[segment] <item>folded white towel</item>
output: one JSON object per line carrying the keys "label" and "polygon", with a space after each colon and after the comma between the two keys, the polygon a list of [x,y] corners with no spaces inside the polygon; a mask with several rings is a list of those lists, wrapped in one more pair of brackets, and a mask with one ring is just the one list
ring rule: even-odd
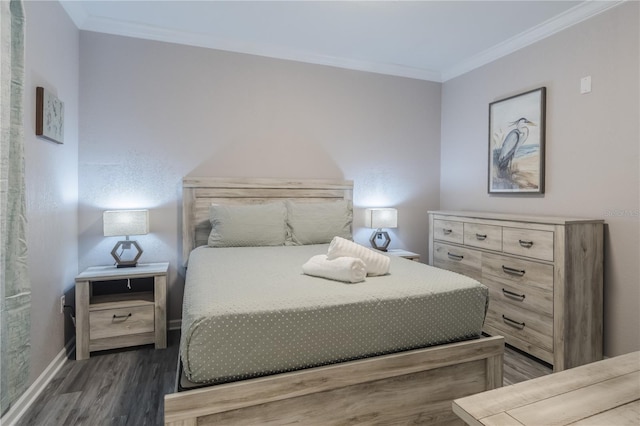
{"label": "folded white towel", "polygon": [[348,257],[340,257],[330,260],[324,255],[316,255],[309,259],[302,267],[304,273],[308,275],[339,281],[351,283],[363,282],[366,276],[366,270],[364,262],[358,258]]}
{"label": "folded white towel", "polygon": [[328,259],[334,259],[340,257],[355,257],[360,259],[365,263],[368,276],[386,275],[389,271],[390,261],[389,257],[373,250],[343,238],[335,236],[330,244],[327,255]]}

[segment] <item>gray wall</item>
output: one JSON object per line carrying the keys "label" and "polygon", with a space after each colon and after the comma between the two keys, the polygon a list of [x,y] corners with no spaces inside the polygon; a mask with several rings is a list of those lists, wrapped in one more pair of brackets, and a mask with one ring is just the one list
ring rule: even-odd
{"label": "gray wall", "polygon": [[[79,251],[80,267],[113,262],[109,253],[118,238],[102,236],[102,210],[114,208],[141,207],[150,208],[150,235],[136,237],[145,251],[140,261],[171,261],[168,318],[180,319],[184,270],[178,268],[181,179],[185,176],[324,178],[342,178],[355,180],[354,206],[396,206],[399,210],[399,228],[392,232],[392,245],[418,252],[426,259],[428,229],[426,211],[439,206],[441,84],[199,48],[81,31],[80,46]],[[366,244],[372,230],[362,229],[362,209],[356,210],[355,239]]]}
{"label": "gray wall", "polygon": [[[605,355],[612,356],[640,349],[640,305],[639,150],[640,133],[639,2],[633,2],[614,9],[476,70],[444,83],[442,94],[441,190],[440,208],[603,218],[606,222],[605,241],[605,300],[604,327]],[[546,191],[544,197],[498,196],[487,194],[488,106],[490,102],[541,86],[547,86]],[[580,95],[580,77],[592,75],[593,89],[591,94]]]}
{"label": "gray wall", "polygon": [[[79,68],[79,32],[58,2],[29,2],[24,2],[26,18],[25,85],[25,113],[24,120],[28,234],[28,261],[32,292],[31,329],[31,365],[30,382],[34,381],[64,347],[65,337],[69,339],[73,334],[69,320],[65,331],[65,318],[60,312],[59,298],[65,291],[73,298],[74,278],[78,271],[77,203],[78,199],[78,102]],[[60,145],[35,136],[35,110],[36,86],[42,86],[58,96],[65,104],[65,143]]]}

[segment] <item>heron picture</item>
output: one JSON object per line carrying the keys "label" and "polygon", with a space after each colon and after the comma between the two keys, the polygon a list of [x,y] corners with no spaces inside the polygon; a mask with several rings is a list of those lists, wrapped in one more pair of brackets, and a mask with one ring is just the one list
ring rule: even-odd
{"label": "heron picture", "polygon": [[544,193],[544,169],[545,115],[546,87],[542,87],[534,90],[494,102],[489,105],[489,165],[488,188],[489,193]]}

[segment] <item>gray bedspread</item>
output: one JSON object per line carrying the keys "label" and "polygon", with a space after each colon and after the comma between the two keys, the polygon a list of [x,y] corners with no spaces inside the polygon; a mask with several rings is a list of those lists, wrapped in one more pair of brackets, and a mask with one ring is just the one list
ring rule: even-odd
{"label": "gray bedspread", "polygon": [[326,253],[328,245],[305,246],[218,248],[198,247],[190,255],[184,294],[180,353],[186,378],[195,383],[219,383],[450,342],[479,336],[485,316],[488,297],[488,289],[473,279],[398,257],[391,257],[390,275],[369,278],[359,284],[347,284],[302,274],[301,265],[314,255]]}

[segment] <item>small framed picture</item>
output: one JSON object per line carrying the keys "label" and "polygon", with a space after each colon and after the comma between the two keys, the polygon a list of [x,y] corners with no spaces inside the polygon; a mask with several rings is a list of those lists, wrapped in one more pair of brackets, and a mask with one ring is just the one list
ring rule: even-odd
{"label": "small framed picture", "polygon": [[517,95],[496,101],[489,104],[489,143],[488,193],[544,193],[545,131],[546,86]]}
{"label": "small framed picture", "polygon": [[42,87],[36,87],[36,135],[60,144],[64,143],[64,103],[51,93]]}

